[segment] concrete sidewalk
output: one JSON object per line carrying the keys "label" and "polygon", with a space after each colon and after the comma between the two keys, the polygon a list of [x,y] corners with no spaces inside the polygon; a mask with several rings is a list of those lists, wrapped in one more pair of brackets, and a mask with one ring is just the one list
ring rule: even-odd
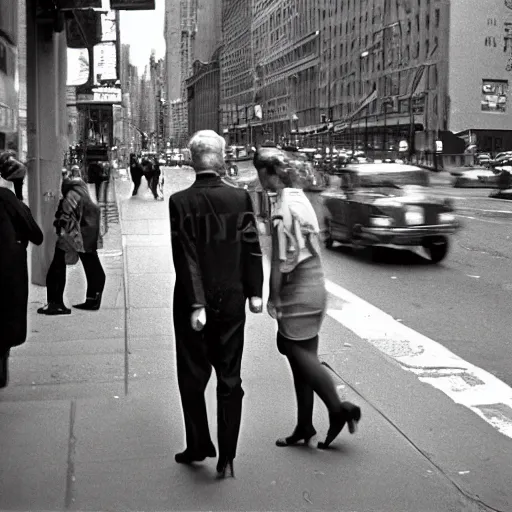
{"label": "concrete sidewalk", "polygon": [[[30,337],[25,345],[13,350],[10,387],[0,392],[0,510],[346,510],[403,512],[487,510],[478,501],[491,501],[496,509],[511,510],[510,473],[503,472],[512,452],[509,444],[484,423],[433,390],[427,388],[332,320],[327,318],[321,356],[344,375],[339,392],[362,406],[363,416],[360,432],[353,437],[344,431],[330,450],[275,448],[274,439],[292,430],[295,416],[295,399],[287,365],[275,348],[273,321],[265,315],[248,315],[243,374],[245,391],[244,416],[235,470],[238,478],[216,482],[214,459],[190,468],[175,464],[173,455],[184,447],[181,407],[176,383],[172,322],[172,291],[174,276],[171,258],[167,202],[155,202],[145,189],[132,199],[130,181],[116,181],[121,224],[110,226],[101,255],[108,276],[104,304],[99,312],[73,311],[71,316],[47,317],[36,314],[36,309],[45,302],[45,288],[30,288]],[[80,265],[68,269],[67,305],[83,300],[85,282]],[[166,196],[192,182],[193,174],[184,170],[170,170],[166,177]],[[315,418],[319,441],[328,428],[325,409],[317,400]],[[215,436],[215,377],[206,391],[212,432]],[[423,437],[425,452],[414,441],[414,431]],[[457,469],[475,472],[470,476],[457,474]]]}

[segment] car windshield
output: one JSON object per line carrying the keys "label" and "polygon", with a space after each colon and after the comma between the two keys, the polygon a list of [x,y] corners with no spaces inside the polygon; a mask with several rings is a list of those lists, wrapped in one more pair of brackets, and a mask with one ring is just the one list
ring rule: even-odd
{"label": "car windshield", "polygon": [[357,181],[360,187],[368,188],[391,187],[400,187],[413,185],[416,186],[429,186],[429,181],[428,172],[421,170],[405,170],[403,171],[362,172],[358,173]]}

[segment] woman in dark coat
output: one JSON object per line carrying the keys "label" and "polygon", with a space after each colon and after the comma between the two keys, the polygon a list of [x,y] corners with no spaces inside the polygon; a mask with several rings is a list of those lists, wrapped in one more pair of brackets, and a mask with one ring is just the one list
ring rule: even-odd
{"label": "woman in dark coat", "polygon": [[63,298],[66,282],[66,262],[74,262],[80,258],[86,275],[87,283],[86,301],[73,307],[85,310],[96,310],[100,308],[105,282],[105,274],[97,253],[98,243],[100,232],[100,209],[90,196],[86,183],[79,177],[68,177],[63,180],[62,187],[62,198],[55,216],[54,224],[58,236],[54,256],[46,278],[48,305],[38,309],[39,314],[54,315],[70,314],[71,310],[65,306]]}
{"label": "woman in dark coat", "polygon": [[360,407],[346,401],[341,401],[329,372],[318,360],[319,333],[326,310],[327,300],[324,275],[319,242],[319,226],[315,211],[302,189],[308,176],[301,176],[301,169],[290,155],[276,148],[261,148],[255,153],[254,162],[262,187],[277,196],[272,210],[272,252],[268,312],[278,323],[277,345],[279,352],[287,357],[293,376],[297,402],[297,423],[292,435],[276,440],[277,447],[293,445],[303,441],[306,445],[316,433],[313,423],[313,408],[314,392],[320,397],[328,409],[330,424],[325,441],[317,444],[319,448],[326,449],[348,423],[349,432],[354,432],[361,417]]}
{"label": "woman in dark coat", "polygon": [[43,234],[33,217],[28,207],[18,199],[10,189],[15,180],[23,180],[26,173],[26,168],[9,154],[3,153],[0,157],[0,308],[0,389],[8,385],[8,360],[11,348],[21,345],[26,341],[27,329],[28,281],[27,248],[29,241],[39,246],[43,241]]}

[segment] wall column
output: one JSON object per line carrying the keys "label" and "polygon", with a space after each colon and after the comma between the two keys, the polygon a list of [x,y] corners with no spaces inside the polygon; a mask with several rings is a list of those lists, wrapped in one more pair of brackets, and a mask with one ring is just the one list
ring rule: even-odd
{"label": "wall column", "polygon": [[65,31],[61,33],[54,33],[52,24],[41,25],[36,23],[36,0],[27,0],[26,10],[27,16],[27,111],[29,200],[32,212],[44,234],[44,241],[41,246],[32,248],[32,284],[45,286],[47,272],[53,256],[56,237],[53,222],[60,195],[61,176],[67,128],[66,89],[66,40]]}

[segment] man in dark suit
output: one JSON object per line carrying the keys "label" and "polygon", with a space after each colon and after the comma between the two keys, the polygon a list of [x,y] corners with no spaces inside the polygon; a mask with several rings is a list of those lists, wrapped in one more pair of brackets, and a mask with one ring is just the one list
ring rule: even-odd
{"label": "man in dark suit", "polygon": [[172,195],[169,201],[173,258],[176,275],[173,311],[176,344],[178,380],[185,422],[186,438],[186,449],[174,457],[178,463],[190,463],[217,456],[210,435],[204,393],[214,367],[217,377],[218,444],[219,450],[217,469],[219,476],[225,477],[228,466],[232,476],[241,419],[243,392],[240,375],[246,314],[245,307],[248,298],[251,312],[260,313],[262,309],[262,291],[263,279],[262,256],[252,203],[248,192],[223,183],[219,174],[223,170],[225,140],[213,131],[207,130],[195,133],[190,142],[192,165],[196,173],[196,180],[191,187]]}

